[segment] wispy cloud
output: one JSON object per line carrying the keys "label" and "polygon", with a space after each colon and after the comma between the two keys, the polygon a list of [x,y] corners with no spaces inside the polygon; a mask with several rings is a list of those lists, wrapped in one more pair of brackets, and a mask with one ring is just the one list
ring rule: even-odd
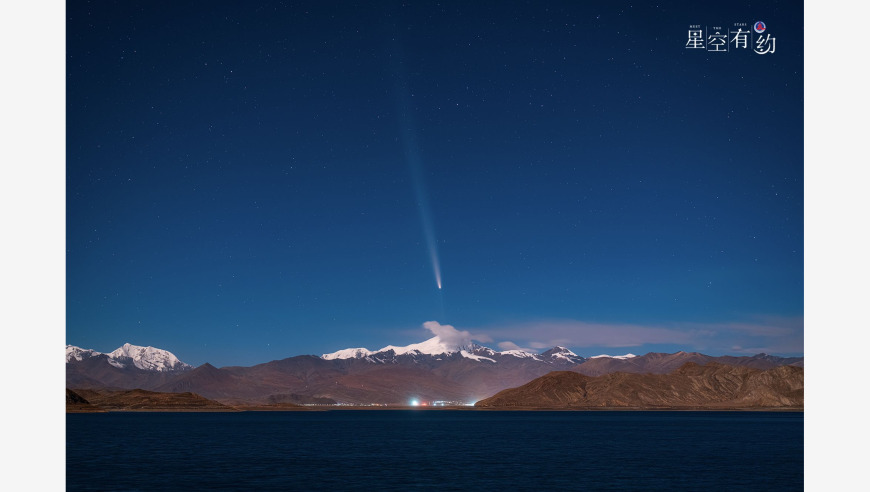
{"label": "wispy cloud", "polygon": [[519,350],[527,352],[535,352],[536,350],[529,348],[525,348],[518,345],[511,341],[498,342],[497,347],[502,350]]}
{"label": "wispy cloud", "polygon": [[803,353],[803,317],[756,316],[728,322],[714,322],[643,324],[597,323],[578,320],[547,320],[518,322],[480,328],[476,331],[494,340],[503,340],[497,345],[501,348],[526,346],[535,349],[545,349],[558,345],[576,348],[592,347],[605,348],[641,348],[645,346],[675,345],[684,350],[708,351],[712,353]]}
{"label": "wispy cloud", "polygon": [[523,342],[535,348],[548,348],[558,345],[570,345],[576,347],[632,347],[647,344],[676,343],[688,343],[700,335],[690,332],[660,327],[628,324],[614,324],[592,323],[574,320],[546,320],[548,321],[526,322],[487,328],[481,330],[496,339],[508,339]]}

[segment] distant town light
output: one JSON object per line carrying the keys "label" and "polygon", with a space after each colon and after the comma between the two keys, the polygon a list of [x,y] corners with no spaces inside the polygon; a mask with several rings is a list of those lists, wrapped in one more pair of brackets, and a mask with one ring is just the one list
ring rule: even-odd
{"label": "distant town light", "polygon": [[410,405],[413,406],[419,406],[420,402],[416,399],[412,399],[410,402]]}

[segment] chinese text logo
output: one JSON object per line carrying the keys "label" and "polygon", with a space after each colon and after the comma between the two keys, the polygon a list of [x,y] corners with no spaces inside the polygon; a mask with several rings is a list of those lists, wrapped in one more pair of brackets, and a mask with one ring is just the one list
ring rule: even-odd
{"label": "chinese text logo", "polygon": [[762,55],[775,53],[776,45],[776,38],[767,33],[767,25],[760,20],[751,25],[758,38],[753,38],[752,32],[749,28],[749,24],[744,22],[736,22],[726,28],[720,25],[710,27],[697,24],[688,26],[688,38],[684,48],[688,49],[725,53],[733,51],[749,51],[750,45],[754,53]]}

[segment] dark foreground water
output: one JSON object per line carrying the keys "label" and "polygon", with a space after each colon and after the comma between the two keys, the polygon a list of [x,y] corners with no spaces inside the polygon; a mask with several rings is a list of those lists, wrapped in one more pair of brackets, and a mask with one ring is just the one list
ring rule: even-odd
{"label": "dark foreground water", "polygon": [[323,412],[151,413],[67,414],[67,490],[254,490],[443,489],[514,490],[560,488],[572,490],[803,490],[803,413],[735,412],[541,412],[344,410]]}

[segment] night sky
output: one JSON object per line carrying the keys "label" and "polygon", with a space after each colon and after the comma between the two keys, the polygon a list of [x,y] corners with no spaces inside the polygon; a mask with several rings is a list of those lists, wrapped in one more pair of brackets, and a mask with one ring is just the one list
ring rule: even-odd
{"label": "night sky", "polygon": [[[67,102],[66,275],[67,343],[108,352],[126,342],[168,349],[188,364],[249,365],[297,355],[415,343],[432,336],[421,324],[431,320],[451,325],[489,347],[543,350],[559,343],[582,355],[690,351],[719,355],[804,355],[803,5],[799,3],[608,2],[593,7],[574,2],[335,2],[121,2],[71,2],[67,6],[66,86]],[[776,52],[755,54],[755,32],[748,48],[719,53],[685,48],[691,24],[709,28],[764,20]]]}

